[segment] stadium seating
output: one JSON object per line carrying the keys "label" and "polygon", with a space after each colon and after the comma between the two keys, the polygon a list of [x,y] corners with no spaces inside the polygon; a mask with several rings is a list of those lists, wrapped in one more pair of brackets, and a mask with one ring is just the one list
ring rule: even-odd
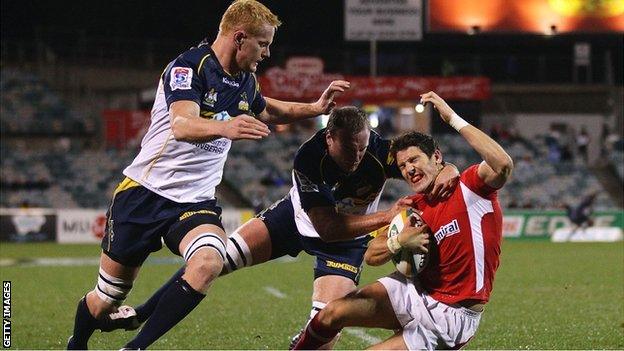
{"label": "stadium seating", "polygon": [[[132,160],[135,152],[130,150],[95,150],[59,144],[57,148],[34,151],[24,147],[19,148],[3,144],[0,171],[2,188],[0,205],[4,207],[17,207],[23,205],[50,207],[77,207],[106,208],[111,193],[121,176],[121,170]],[[515,160],[515,171],[512,179],[500,194],[501,204],[506,207],[557,208],[567,203],[574,203],[586,194],[596,191],[600,192],[596,203],[598,207],[610,207],[614,204],[606,193],[600,191],[601,185],[580,160],[554,163],[547,160],[548,150],[544,137],[529,141],[521,139],[501,142]],[[233,144],[224,173],[224,181],[258,210],[285,195],[291,186],[291,171],[293,158],[298,147],[315,132],[310,130],[296,133],[274,133],[268,138],[258,141],[238,141]],[[34,75],[3,68],[0,86],[2,97],[0,120],[3,135],[26,135],[31,134],[70,135],[84,132],[95,125],[86,119],[71,112],[52,91]],[[437,135],[446,160],[455,163],[460,169],[479,161],[478,155],[456,134]],[[388,181],[382,196],[382,206],[388,206],[397,198],[410,192],[403,181]],[[624,180],[623,151],[617,149],[609,156],[620,176]]]}
{"label": "stadium seating", "polygon": [[0,89],[1,100],[0,109],[0,126],[3,135],[50,135],[71,134],[76,135],[94,132],[95,125],[93,121],[75,113],[66,106],[58,95],[54,92],[34,74],[18,70],[3,68],[1,72]]}
{"label": "stadium seating", "polygon": [[[502,143],[515,161],[514,177],[500,194],[500,199],[502,207],[549,208],[559,208],[565,204],[573,204],[585,195],[595,191],[599,192],[596,204],[600,209],[614,206],[607,193],[601,192],[601,185],[580,160],[555,164],[547,161],[547,148],[543,138],[539,138],[530,143],[524,140]],[[290,173],[293,157],[300,143],[310,135],[281,135],[277,134],[260,142],[234,142],[225,172],[225,180],[241,185],[243,196],[247,196],[251,202],[255,202],[253,197],[263,196],[270,202],[277,200],[287,192],[291,184]],[[480,161],[478,154],[459,136],[454,134],[436,136],[447,160],[455,164],[461,169]],[[409,188],[401,181],[388,181],[382,196],[382,205],[386,206],[399,197],[409,193]],[[274,185],[263,183],[261,177],[271,173],[276,173],[286,180],[285,184]]]}
{"label": "stadium seating", "polygon": [[309,137],[311,133],[301,134],[275,134],[271,137],[258,141],[238,141],[233,144],[224,172],[224,181],[240,190],[242,196],[246,197],[255,207],[263,207],[283,197],[288,191],[292,184],[291,173],[293,158],[300,145]]}
{"label": "stadium seating", "polygon": [[[74,207],[105,208],[112,192],[121,176],[121,170],[134,158],[134,150],[91,150],[60,152],[53,150],[39,151],[11,150],[3,146],[1,167],[2,207],[18,207],[25,202],[35,206],[54,207]],[[502,207],[558,208],[567,203],[573,204],[588,193],[599,191],[596,207],[605,208],[614,206],[608,195],[601,191],[601,185],[581,161],[554,163],[546,160],[547,148],[542,137],[530,144],[526,141],[502,142],[514,159],[515,167],[513,177],[504,190],[499,193]],[[261,141],[238,141],[233,144],[224,173],[224,180],[258,209],[279,199],[287,193],[291,185],[291,173],[292,161],[297,149],[313,132],[293,134],[288,133],[280,134],[276,133]],[[437,137],[447,161],[454,163],[461,169],[479,161],[479,157],[459,135],[445,134]],[[409,193],[409,189],[401,180],[387,182],[382,198],[382,206],[387,206],[399,197]],[[620,151],[613,158],[619,160],[618,169],[623,172],[622,155]]]}
{"label": "stadium seating", "polygon": [[610,156],[610,160],[612,164],[613,164],[618,175],[621,180],[624,181],[624,151],[620,150],[614,150],[611,154]]}

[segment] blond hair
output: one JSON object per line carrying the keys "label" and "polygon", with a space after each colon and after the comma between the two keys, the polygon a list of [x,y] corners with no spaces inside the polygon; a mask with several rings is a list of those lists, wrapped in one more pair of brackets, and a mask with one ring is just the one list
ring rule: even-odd
{"label": "blond hair", "polygon": [[276,28],[280,26],[281,22],[276,15],[271,12],[267,7],[255,0],[235,0],[227,9],[222,17],[219,27],[219,31],[224,34],[229,34],[234,30],[241,27],[252,34],[257,34],[260,30],[262,26],[267,24]]}

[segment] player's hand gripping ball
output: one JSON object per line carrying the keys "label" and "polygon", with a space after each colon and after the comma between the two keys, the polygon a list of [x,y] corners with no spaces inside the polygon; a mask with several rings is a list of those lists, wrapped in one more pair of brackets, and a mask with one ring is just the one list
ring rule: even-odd
{"label": "player's hand gripping ball", "polygon": [[[398,271],[407,277],[412,277],[421,272],[425,267],[428,261],[428,254],[415,253],[408,249],[403,248],[392,257],[392,261]],[[403,229],[405,225],[411,225],[410,223],[416,222],[415,225],[421,225],[419,216],[416,221],[410,219],[411,216],[418,216],[410,210],[408,210],[396,215],[393,219],[388,227],[387,235],[389,239],[392,236],[397,236]]]}

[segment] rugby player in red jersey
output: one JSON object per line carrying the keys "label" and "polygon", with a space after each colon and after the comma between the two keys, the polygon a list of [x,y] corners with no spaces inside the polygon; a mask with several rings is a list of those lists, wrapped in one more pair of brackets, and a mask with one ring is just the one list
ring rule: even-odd
{"label": "rugby player in red jersey", "polygon": [[487,135],[461,118],[434,91],[422,95],[422,103],[432,103],[444,121],[457,130],[482,157],[484,161],[469,167],[461,173],[459,184],[448,199],[430,201],[426,195],[431,191],[433,182],[442,167],[442,154],[432,136],[412,131],[395,139],[390,152],[395,156],[403,177],[415,193],[413,206],[424,224],[416,226],[408,226],[397,236],[388,238],[382,234],[370,242],[365,258],[369,265],[382,265],[402,248],[422,253],[428,252],[429,260],[424,269],[413,280],[397,272],[391,274],[345,297],[331,302],[311,320],[304,334],[294,348],[299,349],[316,349],[331,339],[344,327],[353,326],[382,328],[398,330],[393,336],[371,348],[378,349],[456,349],[465,345],[475,334],[485,305],[489,300],[495,273],[499,265],[500,245],[502,234],[502,213],[497,196],[498,189],[502,188],[512,172],[513,161],[503,148]]}

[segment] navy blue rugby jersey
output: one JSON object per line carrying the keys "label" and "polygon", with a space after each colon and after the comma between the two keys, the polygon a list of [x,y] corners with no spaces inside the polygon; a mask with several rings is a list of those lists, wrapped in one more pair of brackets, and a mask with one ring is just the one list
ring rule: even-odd
{"label": "navy blue rugby jersey", "polygon": [[366,214],[375,212],[386,180],[390,178],[402,178],[395,160],[389,155],[390,141],[382,138],[375,132],[371,131],[367,151],[357,169],[351,173],[344,173],[328,154],[325,136],[325,129],[322,129],[302,145],[295,156],[293,174],[293,187],[290,192],[296,215],[297,226],[302,235],[314,237],[318,236],[305,212],[314,207],[333,206],[341,213],[358,214]]}
{"label": "navy blue rugby jersey", "polygon": [[185,100],[196,102],[200,107],[200,117],[224,121],[242,114],[257,115],[265,109],[266,101],[260,93],[256,78],[252,73],[242,72],[234,76],[225,72],[210,47],[206,44],[190,49],[183,53],[170,63],[162,74],[151,113],[151,124],[141,143],[141,149],[131,164],[124,171],[125,175],[154,192],[171,200],[182,203],[205,201],[214,198],[215,188],[221,181],[224,167],[232,141],[224,137],[204,142],[189,142],[176,140],[173,135],[169,110],[171,104],[176,101]]}
{"label": "navy blue rugby jersey", "polygon": [[257,115],[265,109],[266,102],[260,91],[259,84],[254,73],[242,72],[234,76],[226,73],[208,44],[202,44],[183,53],[168,65],[162,76],[167,107],[176,101],[183,100],[195,101],[200,107],[200,116],[221,119],[228,119],[221,112],[226,112],[231,118],[241,114]]}

